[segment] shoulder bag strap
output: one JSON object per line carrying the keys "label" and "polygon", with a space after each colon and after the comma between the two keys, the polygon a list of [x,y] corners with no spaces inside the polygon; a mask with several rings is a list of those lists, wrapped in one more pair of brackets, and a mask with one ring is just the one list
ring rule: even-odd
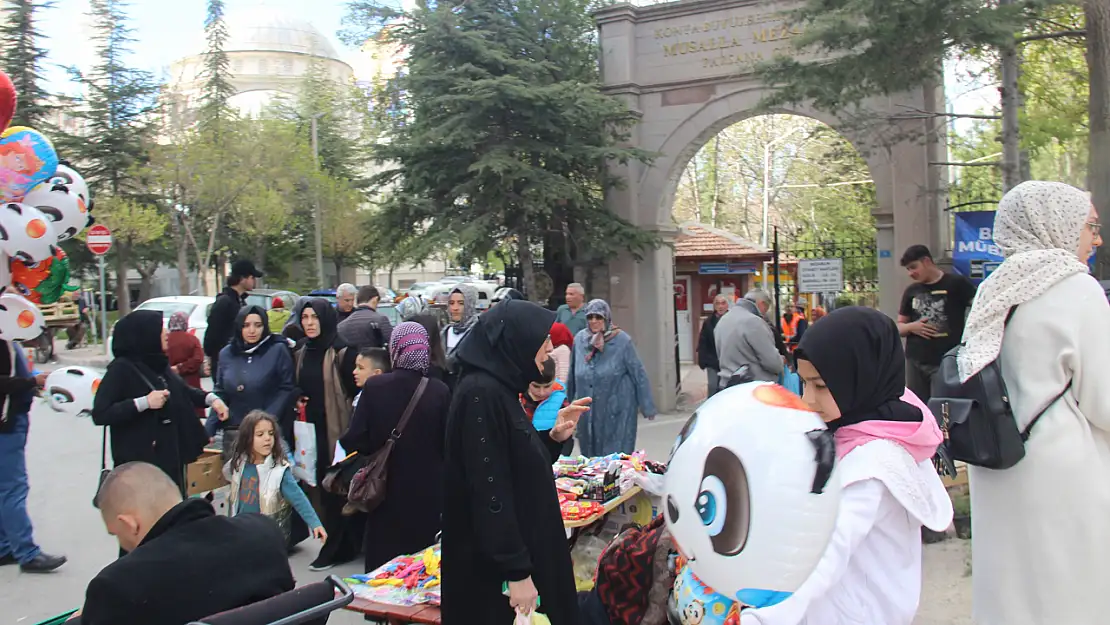
{"label": "shoulder bag strap", "polygon": [[1030,435],[1031,430],[1038,420],[1058,401],[1069,391],[1072,386],[1072,382],[1070,379],[1069,381],[1063,390],[1059,393],[1035,416],[1021,433],[1021,440],[1026,443]]}
{"label": "shoulder bag strap", "polygon": [[428,377],[422,377],[415,391],[399,421],[396,427],[391,434],[391,439],[395,441],[400,438],[415,408],[425,391],[428,384]]}
{"label": "shoulder bag strap", "polygon": [[151,382],[143,373],[140,368],[133,363],[134,362],[127,361],[128,363],[135,372],[144,382],[150,389],[152,391],[160,390],[155,387]]}
{"label": "shoulder bag strap", "polygon": [[107,436],[108,426],[102,426],[102,443],[101,466],[101,471],[106,471],[107,440]]}

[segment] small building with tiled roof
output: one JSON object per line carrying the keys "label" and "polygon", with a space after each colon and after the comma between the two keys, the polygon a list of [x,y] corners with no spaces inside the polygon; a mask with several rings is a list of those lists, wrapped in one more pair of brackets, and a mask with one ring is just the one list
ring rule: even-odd
{"label": "small building with tiled roof", "polygon": [[[704,319],[712,314],[714,297],[720,293],[732,298],[741,297],[752,288],[763,288],[764,263],[773,262],[773,251],[726,230],[695,222],[679,223],[679,232],[674,244],[674,256],[676,280],[675,288],[680,361],[694,361],[698,334]],[[790,273],[794,265],[780,254],[780,279],[784,281],[792,280]]]}

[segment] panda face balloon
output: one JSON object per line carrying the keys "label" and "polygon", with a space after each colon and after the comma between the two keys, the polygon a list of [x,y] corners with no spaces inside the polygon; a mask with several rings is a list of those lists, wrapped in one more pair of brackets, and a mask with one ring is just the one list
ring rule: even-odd
{"label": "panda face balloon", "polygon": [[22,200],[22,204],[35,207],[51,221],[59,241],[73,238],[89,225],[91,217],[84,199],[71,187],[61,184],[52,184],[48,181],[33,188]]}
{"label": "panda face balloon", "polygon": [[71,168],[64,164],[59,164],[56,169],[55,174],[47,182],[50,186],[59,185],[63,185],[76,193],[87,205],[91,204],[88,185],[80,174]]}
{"label": "panda face balloon", "polygon": [[40,211],[32,206],[25,204],[10,202],[0,206],[0,249],[14,259],[18,259],[27,262],[38,262],[53,257],[58,238],[51,221]]}
{"label": "panda face balloon", "polygon": [[95,395],[101,381],[101,376],[91,369],[74,366],[57,369],[48,376],[45,385],[45,395],[50,406],[54,411],[74,416],[88,416],[91,412]]}
{"label": "panda face balloon", "polygon": [[46,330],[45,320],[39,308],[25,298],[12,292],[5,292],[0,297],[0,340],[29,340],[37,338]]}
{"label": "panda face balloon", "polygon": [[750,607],[763,607],[782,602],[806,580],[822,556],[834,526],[839,502],[839,478],[833,471],[835,456],[832,435],[818,416],[809,410],[799,397],[775,384],[755,382],[728,388],[702,404],[683,429],[675,445],[665,478],[666,521],[676,544],[695,575],[718,592]]}

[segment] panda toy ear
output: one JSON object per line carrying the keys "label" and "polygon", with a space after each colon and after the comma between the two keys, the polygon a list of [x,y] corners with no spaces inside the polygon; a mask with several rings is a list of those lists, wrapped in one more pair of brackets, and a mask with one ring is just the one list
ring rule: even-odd
{"label": "panda toy ear", "polygon": [[825,429],[809,431],[806,435],[815,448],[816,452],[815,460],[817,465],[811,490],[812,494],[822,494],[834,468],[836,456],[834,436],[829,430]]}

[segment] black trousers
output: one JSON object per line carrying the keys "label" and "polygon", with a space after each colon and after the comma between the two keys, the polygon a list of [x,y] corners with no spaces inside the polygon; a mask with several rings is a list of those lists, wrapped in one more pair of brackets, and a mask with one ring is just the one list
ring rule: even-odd
{"label": "black trousers", "polygon": [[906,361],[906,387],[921,399],[921,401],[927,403],[931,396],[931,384],[932,378],[938,370],[940,366],[921,363],[910,360]]}

